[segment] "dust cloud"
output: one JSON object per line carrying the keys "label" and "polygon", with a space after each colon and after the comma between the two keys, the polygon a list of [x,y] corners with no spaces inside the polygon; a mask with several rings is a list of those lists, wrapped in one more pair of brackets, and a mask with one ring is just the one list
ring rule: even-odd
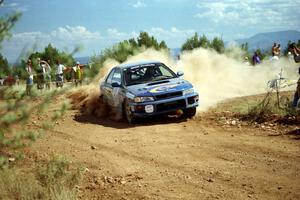
{"label": "dust cloud", "polygon": [[[148,49],[138,54],[127,59],[126,63],[144,60],[152,60],[159,61],[164,63],[175,71],[184,71],[184,78],[192,83],[199,94],[199,98],[200,104],[198,110],[204,111],[222,101],[229,98],[265,93],[267,90],[267,82],[277,77],[282,70],[283,77],[297,80],[297,66],[292,60],[285,58],[275,61],[268,60],[257,66],[250,66],[224,54],[219,54],[214,51],[200,48],[187,52],[183,52],[180,56],[180,60],[176,60],[166,51],[157,51],[153,49]],[[107,60],[97,76],[90,85],[82,87],[71,92],[70,97],[73,101],[73,105],[78,109],[84,110],[84,114],[94,114],[99,117],[110,115],[112,119],[115,118],[114,113],[104,106],[103,102],[99,101],[99,84],[111,68],[120,64],[114,60]],[[289,89],[295,89],[293,87]]]}
{"label": "dust cloud", "polygon": [[122,117],[121,116],[115,112],[104,103],[100,97],[101,96],[99,84],[103,81],[106,75],[110,70],[113,67],[118,65],[119,64],[116,60],[109,59],[104,62],[104,66],[103,67],[99,72],[99,73],[89,85],[87,85],[77,88],[72,89],[67,95],[69,99],[70,99],[73,106],[73,109],[79,110],[83,115],[93,115],[100,118],[105,117],[110,117],[111,119],[118,120]]}

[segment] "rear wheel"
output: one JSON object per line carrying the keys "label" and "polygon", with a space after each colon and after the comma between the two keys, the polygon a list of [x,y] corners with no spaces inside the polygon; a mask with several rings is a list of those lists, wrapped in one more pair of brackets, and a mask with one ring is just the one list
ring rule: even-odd
{"label": "rear wheel", "polygon": [[183,110],[183,117],[186,118],[191,118],[195,116],[196,114],[196,107],[192,107],[194,108],[188,108]]}
{"label": "rear wheel", "polygon": [[124,117],[129,124],[132,124],[136,123],[137,120],[135,116],[134,118],[134,116],[129,105],[127,101],[125,101],[123,105],[123,113]]}

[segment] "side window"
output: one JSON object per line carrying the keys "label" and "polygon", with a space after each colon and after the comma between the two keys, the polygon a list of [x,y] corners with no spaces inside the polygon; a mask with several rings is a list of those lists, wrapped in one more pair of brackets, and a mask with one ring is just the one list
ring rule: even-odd
{"label": "side window", "polygon": [[170,70],[167,68],[161,65],[160,67],[159,65],[159,70],[161,75],[163,76],[170,77],[174,77],[174,73],[173,75]]}
{"label": "side window", "polygon": [[112,79],[112,83],[116,82],[120,84],[121,84],[121,70],[120,69],[116,69],[113,75]]}
{"label": "side window", "polygon": [[115,71],[115,69],[113,69],[108,76],[106,80],[107,85],[108,84],[112,84],[112,81],[113,75]]}

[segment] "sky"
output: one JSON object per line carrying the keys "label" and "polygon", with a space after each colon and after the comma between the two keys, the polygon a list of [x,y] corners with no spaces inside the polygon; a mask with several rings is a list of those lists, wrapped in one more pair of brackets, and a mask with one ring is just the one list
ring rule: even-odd
{"label": "sky", "polygon": [[0,7],[0,16],[3,17],[15,11],[22,12],[22,16],[12,31],[12,37],[3,43],[1,52],[9,61],[13,61],[19,56],[22,49],[35,47],[39,51],[50,43],[62,51],[71,51],[77,46],[82,46],[81,51],[77,52],[75,57],[99,55],[101,51],[120,41],[138,36],[139,32],[146,31],[160,41],[165,40],[169,48],[179,48],[187,38],[192,36],[196,32],[200,35],[205,35],[209,38],[220,37],[225,41],[230,41],[250,37],[258,33],[288,30],[300,30],[300,0],[225,0],[221,1],[213,0],[112,0],[108,1],[100,0],[6,0]]}

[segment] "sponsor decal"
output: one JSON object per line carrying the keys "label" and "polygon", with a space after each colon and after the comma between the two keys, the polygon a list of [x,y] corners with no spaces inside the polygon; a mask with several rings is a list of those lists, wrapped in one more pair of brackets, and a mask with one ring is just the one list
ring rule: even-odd
{"label": "sponsor decal", "polygon": [[171,85],[159,86],[154,88],[149,91],[152,93],[156,93],[165,92],[173,89],[177,87],[179,85],[177,84],[173,84]]}

